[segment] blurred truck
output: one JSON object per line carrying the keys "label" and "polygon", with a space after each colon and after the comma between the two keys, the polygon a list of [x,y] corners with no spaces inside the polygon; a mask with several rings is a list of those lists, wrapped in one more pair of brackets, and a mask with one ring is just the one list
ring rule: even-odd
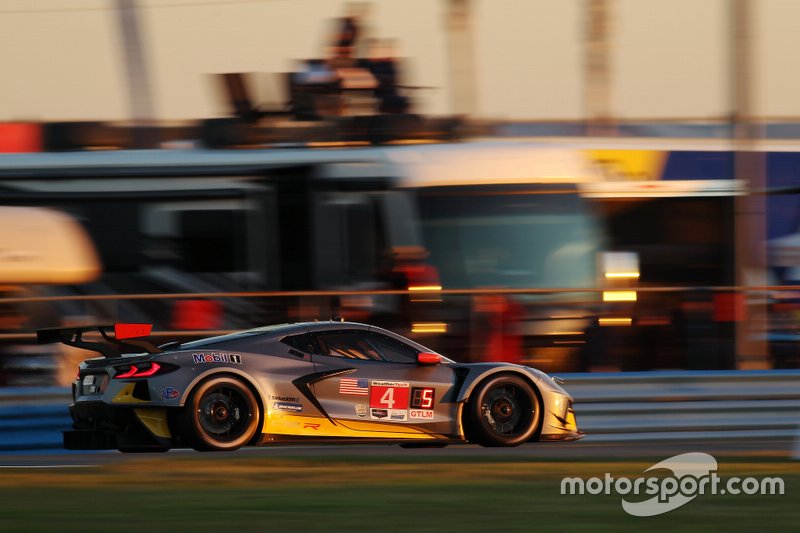
{"label": "blurred truck", "polygon": [[[586,367],[585,333],[599,309],[597,254],[605,245],[603,226],[579,192],[578,185],[599,178],[580,151],[541,144],[503,141],[474,142],[368,147],[214,150],[199,149],[19,154],[4,156],[0,176],[4,204],[58,207],[82,220],[97,245],[106,272],[97,282],[50,291],[59,295],[198,293],[257,291],[356,291],[352,294],[260,298],[166,299],[64,303],[76,307],[68,312],[136,321],[156,321],[156,330],[224,330],[283,320],[328,319],[334,314],[391,327],[464,360],[511,359],[554,371]],[[359,291],[400,290],[398,294],[363,295]],[[441,294],[442,289],[459,289],[458,294]]]}

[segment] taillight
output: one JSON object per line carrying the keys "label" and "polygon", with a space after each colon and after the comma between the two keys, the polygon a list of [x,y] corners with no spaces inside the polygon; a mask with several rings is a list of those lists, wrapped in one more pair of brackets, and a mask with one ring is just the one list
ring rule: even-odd
{"label": "taillight", "polygon": [[122,367],[122,371],[114,376],[114,379],[119,379],[140,378],[149,377],[157,374],[162,367],[156,362],[152,362],[148,363],[140,363],[129,365],[129,367]]}

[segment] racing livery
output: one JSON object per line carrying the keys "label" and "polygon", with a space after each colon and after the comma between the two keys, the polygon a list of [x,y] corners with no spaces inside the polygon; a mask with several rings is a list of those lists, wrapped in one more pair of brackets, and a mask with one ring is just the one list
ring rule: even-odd
{"label": "racing livery", "polygon": [[[118,449],[124,452],[164,451],[176,447],[190,447],[200,450],[234,450],[246,445],[332,441],[345,442],[384,441],[409,446],[437,446],[468,441],[486,446],[515,446],[528,441],[580,439],[570,397],[551,377],[535,369],[507,363],[458,363],[395,333],[367,324],[331,321],[273,325],[184,343],[170,343],[157,348],[142,338],[150,334],[150,325],[134,324],[39,330],[39,342],[59,342],[99,352],[102,356],[81,362],[70,408],[74,428],[64,433],[65,449]],[[83,333],[98,330],[106,342],[86,341]]]}

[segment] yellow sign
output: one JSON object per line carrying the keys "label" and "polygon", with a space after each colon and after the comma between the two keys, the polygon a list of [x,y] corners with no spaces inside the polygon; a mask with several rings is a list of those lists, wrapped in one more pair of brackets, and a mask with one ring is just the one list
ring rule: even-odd
{"label": "yellow sign", "polygon": [[668,152],[659,150],[606,149],[604,150],[587,150],[589,157],[602,168],[607,180],[612,181],[628,180],[637,181],[660,180],[663,174]]}

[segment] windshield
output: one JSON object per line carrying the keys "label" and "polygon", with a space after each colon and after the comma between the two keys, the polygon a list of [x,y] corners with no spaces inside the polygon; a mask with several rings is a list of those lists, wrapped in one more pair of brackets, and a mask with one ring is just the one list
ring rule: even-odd
{"label": "windshield", "polygon": [[563,186],[559,188],[480,186],[476,187],[441,187],[419,190],[419,203],[425,245],[430,254],[428,261],[438,268],[442,285],[446,288],[506,287],[511,288],[592,287],[595,283],[595,258],[601,244],[597,225],[586,203],[576,191]]}

